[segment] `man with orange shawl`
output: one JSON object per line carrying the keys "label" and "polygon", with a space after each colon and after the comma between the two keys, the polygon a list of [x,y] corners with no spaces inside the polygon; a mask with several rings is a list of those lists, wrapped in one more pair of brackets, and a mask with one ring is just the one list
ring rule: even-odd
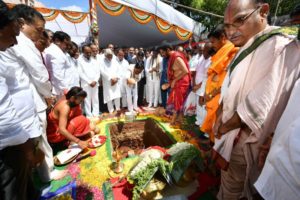
{"label": "man with orange shawl", "polygon": [[184,103],[188,94],[191,83],[191,76],[189,68],[188,63],[184,55],[180,52],[173,51],[173,48],[170,46],[165,46],[167,47],[162,47],[161,50],[162,54],[167,54],[161,56],[165,56],[169,57],[168,68],[168,76],[169,86],[171,89],[167,102],[167,110],[172,110],[173,115],[172,118],[171,124],[174,125],[177,119],[178,115],[182,115],[182,111]]}
{"label": "man with orange shawl", "polygon": [[227,68],[229,64],[234,57],[238,50],[227,38],[224,30],[223,26],[219,25],[213,31],[212,30],[208,36],[213,48],[216,52],[216,54],[210,58],[212,63],[208,70],[208,76],[206,84],[205,94],[205,98],[207,114],[201,128],[202,131],[209,134],[210,141],[214,143],[214,134],[212,130],[214,123],[216,119],[216,113],[219,106],[219,103],[221,91],[221,87],[227,73]]}

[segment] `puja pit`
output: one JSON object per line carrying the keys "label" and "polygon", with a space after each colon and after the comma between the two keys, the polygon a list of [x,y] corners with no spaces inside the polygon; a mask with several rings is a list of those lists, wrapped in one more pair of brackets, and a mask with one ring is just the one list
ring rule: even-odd
{"label": "puja pit", "polygon": [[111,124],[109,127],[113,149],[121,152],[123,158],[124,158],[131,154],[140,154],[142,150],[151,146],[156,146],[167,147],[175,143],[175,141],[169,137],[168,133],[152,118],[149,118],[145,120],[139,120],[131,122],[119,122]]}

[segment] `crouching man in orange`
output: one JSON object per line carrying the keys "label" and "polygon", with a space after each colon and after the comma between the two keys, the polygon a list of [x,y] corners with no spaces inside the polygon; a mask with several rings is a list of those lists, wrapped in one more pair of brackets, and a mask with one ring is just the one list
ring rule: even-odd
{"label": "crouching man in orange", "polygon": [[47,128],[47,136],[49,143],[55,144],[68,140],[77,144],[84,150],[88,145],[88,141],[84,141],[78,138],[89,135],[93,130],[91,128],[89,119],[82,115],[82,111],[80,105],[84,100],[86,98],[87,94],[82,88],[78,87],[72,87],[65,96],[60,99],[48,115],[47,118],[48,125]]}

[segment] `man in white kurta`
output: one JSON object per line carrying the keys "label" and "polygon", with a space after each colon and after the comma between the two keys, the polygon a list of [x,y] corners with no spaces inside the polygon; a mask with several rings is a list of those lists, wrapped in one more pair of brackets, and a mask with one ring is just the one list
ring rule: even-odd
{"label": "man in white kurta", "polygon": [[[197,96],[196,103],[196,120],[195,124],[201,127],[206,115],[206,111],[204,102],[200,102],[199,99],[204,100],[204,96],[207,77],[207,71],[211,63],[209,51],[210,51],[211,45],[208,43],[206,43],[203,52],[202,58],[199,59],[199,62],[197,66],[196,65],[195,84],[193,90]],[[204,103],[201,106],[200,103]]]}
{"label": "man in white kurta", "polygon": [[125,80],[125,73],[127,72],[129,65],[128,61],[125,59],[124,58],[124,53],[122,49],[119,49],[117,52],[116,61],[118,62],[121,72],[120,70],[121,74],[120,87],[121,91],[122,105],[123,109],[125,107],[127,107],[126,87]]}
{"label": "man in white kurta", "polygon": [[149,103],[148,107],[151,108],[153,105],[153,107],[157,107],[158,106],[160,87],[160,74],[162,70],[162,57],[159,55],[157,50],[155,50],[152,55],[145,61],[145,69],[147,80],[146,79],[147,87],[147,93],[149,96],[148,103]]}
{"label": "man in white kurta", "polygon": [[48,70],[53,88],[52,92],[57,98],[58,99],[63,96],[65,92],[69,89],[68,76],[67,72],[69,67],[70,67],[68,59],[66,52],[68,47],[70,43],[70,36],[63,32],[59,31],[58,31],[54,33],[53,38],[53,42],[45,51],[45,60],[46,66]]}
{"label": "man in white kurta", "polygon": [[255,185],[256,188],[262,197],[266,200],[291,200],[300,199],[300,136],[299,132],[300,128],[300,108],[299,104],[300,94],[300,79],[295,84],[286,108],[278,124],[273,137],[271,147],[262,171]]}
{"label": "man in white kurta", "polygon": [[130,64],[128,67],[126,72],[124,73],[125,77],[124,82],[126,91],[128,110],[130,112],[136,111],[138,112],[140,111],[138,107],[137,100],[138,102],[138,83],[141,79],[141,73],[144,69],[140,62],[136,64]]}
{"label": "man in white kurta", "polygon": [[83,46],[83,53],[78,60],[78,65],[81,82],[81,87],[87,92],[87,96],[85,99],[84,104],[84,108],[85,112],[88,117],[97,116],[99,115],[99,104],[98,89],[100,74],[100,68],[99,64],[96,60],[92,58],[92,52],[90,47],[88,46]]}
{"label": "man in white kurta", "polygon": [[68,59],[68,66],[70,66],[66,69],[68,88],[68,90],[75,86],[80,86],[80,78],[78,68],[78,62],[76,58],[75,58],[77,51],[78,53],[78,48],[77,44],[76,44],[72,42],[71,47],[66,55]]}
{"label": "man in white kurta", "polygon": [[[217,153],[217,163],[223,166],[221,174],[221,185],[218,197],[220,199],[235,199],[243,197],[251,199],[256,192],[253,186],[260,172],[258,164],[258,159],[260,152],[260,147],[274,131],[286,105],[295,81],[299,78],[300,72],[299,42],[281,34],[272,35],[276,28],[267,26],[267,21],[268,5],[246,1],[231,0],[225,12],[225,28],[227,36],[231,39],[234,44],[242,46],[229,68],[230,78],[229,85],[223,97],[223,109],[218,114],[214,129],[216,137],[214,149]],[[239,27],[234,29],[232,24],[235,16],[245,12],[245,10],[252,11],[253,16],[250,21]],[[246,49],[249,54],[244,57],[240,57]],[[239,57],[241,61],[232,68]],[[257,47],[251,46],[255,42],[259,42]],[[253,25],[258,29],[249,29]],[[262,34],[266,40],[262,41]]]}
{"label": "man in white kurta", "polygon": [[117,59],[113,59],[113,53],[111,49],[105,49],[104,53],[105,57],[102,61],[101,66],[101,73],[103,84],[103,93],[104,103],[107,103],[109,113],[113,113],[115,110],[118,111],[120,110],[121,86],[121,73],[120,67],[116,60]]}
{"label": "man in white kurta", "polygon": [[10,63],[17,67],[16,68],[22,69],[23,67],[24,73],[21,75],[16,77],[18,81],[22,82],[25,76],[28,76],[29,80],[30,87],[32,91],[36,110],[42,127],[42,134],[40,138],[40,147],[45,154],[45,163],[43,163],[42,167],[38,169],[39,174],[43,182],[47,182],[51,180],[50,173],[54,169],[53,156],[53,152],[48,142],[46,134],[47,121],[46,116],[47,103],[46,103],[45,99],[51,99],[51,92],[52,88],[47,70],[43,63],[41,55],[39,51],[35,46],[32,40],[26,35],[28,30],[25,26],[17,38],[18,42],[18,45],[16,45],[7,51],[9,57]]}

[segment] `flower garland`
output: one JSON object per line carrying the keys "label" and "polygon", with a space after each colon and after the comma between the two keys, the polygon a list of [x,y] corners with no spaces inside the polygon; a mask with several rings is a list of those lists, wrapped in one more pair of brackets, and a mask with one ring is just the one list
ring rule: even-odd
{"label": "flower garland", "polygon": [[178,153],[182,152],[191,148],[195,148],[194,147],[192,144],[185,142],[181,142],[177,143],[171,147],[171,148],[167,150],[167,153],[172,156]]}

